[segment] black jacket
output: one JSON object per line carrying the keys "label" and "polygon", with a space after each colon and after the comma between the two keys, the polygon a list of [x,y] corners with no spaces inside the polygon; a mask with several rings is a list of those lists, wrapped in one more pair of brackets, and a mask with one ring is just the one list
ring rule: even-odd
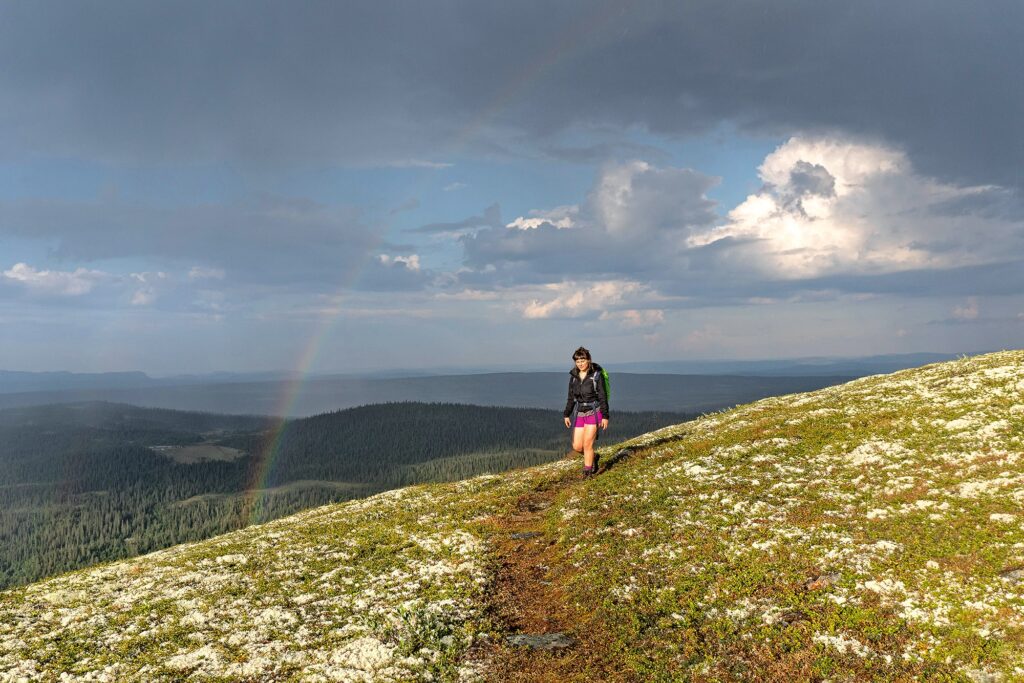
{"label": "black jacket", "polygon": [[578,401],[587,403],[598,402],[603,418],[608,419],[609,415],[608,401],[604,384],[601,366],[592,363],[584,380],[581,382],[579,369],[575,367],[570,371],[567,402],[564,412],[564,417],[569,417],[572,413],[574,405]]}

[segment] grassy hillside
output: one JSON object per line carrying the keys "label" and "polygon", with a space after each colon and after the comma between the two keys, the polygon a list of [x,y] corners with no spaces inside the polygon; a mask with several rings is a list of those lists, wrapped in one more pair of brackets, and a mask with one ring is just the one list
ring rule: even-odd
{"label": "grassy hillside", "polygon": [[[578,480],[578,462],[567,461],[455,483],[413,487],[314,510],[198,543],[77,572],[0,594],[0,680],[59,680],[62,673],[91,680],[473,680],[484,679],[644,681],[695,680],[1024,680],[1024,353],[1016,350],[870,378],[816,392],[769,399],[645,435],[605,453],[606,472],[591,481]],[[567,631],[576,644],[564,650],[526,652],[505,639],[516,630]]]}

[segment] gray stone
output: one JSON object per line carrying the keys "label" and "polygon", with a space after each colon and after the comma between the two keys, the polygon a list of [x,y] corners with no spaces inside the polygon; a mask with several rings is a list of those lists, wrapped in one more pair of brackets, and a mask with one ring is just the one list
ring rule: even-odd
{"label": "gray stone", "polygon": [[787,626],[794,624],[798,622],[805,621],[808,619],[808,615],[800,610],[791,610],[780,615],[779,622]]}
{"label": "gray stone", "polygon": [[553,503],[553,501],[547,499],[529,498],[525,498],[517,502],[517,509],[522,512],[538,512],[548,509]]}
{"label": "gray stone", "polygon": [[1000,573],[1000,577],[1007,580],[1014,581],[1018,582],[1024,580],[1024,568],[1015,568],[1017,569],[1008,570]]}
{"label": "gray stone", "polygon": [[805,590],[816,590],[828,587],[836,583],[842,576],[838,573],[829,573],[820,575],[804,583]]}
{"label": "gray stone", "polygon": [[540,532],[532,531],[527,532],[521,532],[513,533],[509,536],[512,539],[520,540],[532,538],[542,535]]}
{"label": "gray stone", "polygon": [[529,647],[533,649],[542,649],[547,650],[560,649],[572,647],[577,641],[563,632],[545,634],[517,634],[508,636],[507,641],[514,646],[522,646]]}

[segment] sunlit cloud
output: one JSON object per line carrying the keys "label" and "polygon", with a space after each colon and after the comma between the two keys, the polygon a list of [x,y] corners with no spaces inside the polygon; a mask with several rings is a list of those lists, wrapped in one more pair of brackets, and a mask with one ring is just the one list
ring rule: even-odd
{"label": "sunlit cloud", "polygon": [[609,321],[618,323],[620,327],[632,330],[649,330],[662,324],[665,320],[665,314],[663,310],[652,309],[638,310],[633,308],[619,311],[605,311],[598,318],[603,321]]}
{"label": "sunlit cloud", "polygon": [[398,265],[412,271],[420,271],[420,257],[416,254],[406,256],[400,255],[393,256],[381,253],[378,257],[379,262],[385,266]]}
{"label": "sunlit cloud", "polygon": [[78,297],[89,293],[101,282],[109,280],[113,277],[105,272],[81,268],[71,271],[39,270],[25,263],[17,263],[2,273],[6,280],[20,284],[31,291],[56,296]]}
{"label": "sunlit cloud", "polygon": [[728,212],[725,224],[691,236],[687,243],[693,248],[719,245],[727,256],[721,262],[734,268],[755,267],[763,276],[795,280],[839,274],[877,274],[983,264],[1008,257],[1024,257],[1024,245],[1018,237],[1024,215],[1009,216],[986,209],[1015,201],[1004,189],[992,186],[958,186],[918,174],[904,153],[883,145],[853,142],[841,139],[795,137],[770,154],[758,170],[765,187]]}
{"label": "sunlit cloud", "polygon": [[964,305],[956,306],[953,310],[952,314],[955,319],[965,321],[974,320],[978,318],[979,314],[979,307],[977,297],[970,297]]}
{"label": "sunlit cloud", "polygon": [[608,281],[593,283],[571,282],[548,285],[542,288],[548,296],[529,300],[521,308],[523,317],[529,319],[574,318],[596,316],[609,309],[618,307],[631,300],[644,298],[648,289],[640,283],[625,281]]}
{"label": "sunlit cloud", "polygon": [[546,223],[560,229],[571,228],[575,226],[575,219],[579,213],[579,205],[570,205],[555,208],[547,211],[535,210],[530,212],[529,217],[521,216],[506,225],[507,228],[517,228],[523,230],[535,229]]}

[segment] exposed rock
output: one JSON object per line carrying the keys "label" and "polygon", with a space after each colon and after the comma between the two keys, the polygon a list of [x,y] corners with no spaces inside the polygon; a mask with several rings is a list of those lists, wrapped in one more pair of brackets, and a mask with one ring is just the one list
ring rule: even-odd
{"label": "exposed rock", "polygon": [[1020,568],[1016,568],[1009,570],[1000,573],[1000,577],[1006,580],[1018,582],[1024,581],[1024,567]]}
{"label": "exposed rock", "polygon": [[508,636],[507,641],[514,646],[525,646],[534,649],[540,649],[549,650],[567,648],[574,646],[577,641],[563,632],[557,632],[546,634],[517,634]]}
{"label": "exposed rock", "polygon": [[788,626],[798,622],[807,620],[808,618],[807,614],[800,610],[791,610],[780,615],[779,622]]}
{"label": "exposed rock", "polygon": [[517,502],[517,509],[522,512],[538,512],[549,508],[553,504],[553,500],[531,497],[524,497]]}
{"label": "exposed rock", "polygon": [[826,574],[820,575],[804,583],[804,589],[810,591],[817,590],[828,587],[836,583],[841,577],[841,575],[837,573],[828,573]]}

